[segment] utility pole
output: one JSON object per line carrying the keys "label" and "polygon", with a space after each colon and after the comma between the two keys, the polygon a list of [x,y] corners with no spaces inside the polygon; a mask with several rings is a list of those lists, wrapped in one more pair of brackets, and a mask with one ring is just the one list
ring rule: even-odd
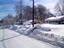
{"label": "utility pole", "polygon": [[32,24],[34,28],[34,0],[33,1],[33,9],[32,20]]}

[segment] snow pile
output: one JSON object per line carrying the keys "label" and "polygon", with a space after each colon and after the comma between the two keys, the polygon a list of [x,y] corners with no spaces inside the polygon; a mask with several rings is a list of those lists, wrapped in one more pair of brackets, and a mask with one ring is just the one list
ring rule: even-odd
{"label": "snow pile", "polygon": [[35,24],[35,27],[32,27],[32,25],[15,25],[9,28],[11,30],[13,30],[21,34],[25,34],[25,35],[29,34],[33,32],[33,30],[38,30],[36,31],[40,30],[39,33],[42,29],[42,31],[47,31],[45,32],[50,31],[51,31],[51,29],[46,27],[43,28],[41,27],[37,24]]}
{"label": "snow pile", "polygon": [[46,27],[41,27],[39,24],[38,26],[37,24],[36,29],[39,29],[43,31],[51,31],[51,29]]}
{"label": "snow pile", "polygon": [[13,25],[15,26],[11,26],[9,29],[17,32],[21,34],[27,34],[28,30],[31,30],[32,29],[32,25]]}
{"label": "snow pile", "polygon": [[32,24],[32,20],[30,20],[23,23],[25,25],[31,25]]}

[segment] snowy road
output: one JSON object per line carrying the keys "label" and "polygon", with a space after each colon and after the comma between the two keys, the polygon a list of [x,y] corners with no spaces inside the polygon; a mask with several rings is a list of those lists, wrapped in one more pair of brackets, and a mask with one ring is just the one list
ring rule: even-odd
{"label": "snowy road", "polygon": [[[0,48],[36,48],[34,47],[39,48],[61,48],[56,46],[55,46],[48,43],[43,42],[33,39],[35,38],[30,38],[26,36],[22,35],[19,34],[13,31],[8,29],[4,29],[4,31],[1,30],[0,33],[1,34],[0,37]],[[6,32],[3,34],[5,35],[4,38],[5,39],[7,40],[2,40],[2,36],[3,36],[2,32]]]}

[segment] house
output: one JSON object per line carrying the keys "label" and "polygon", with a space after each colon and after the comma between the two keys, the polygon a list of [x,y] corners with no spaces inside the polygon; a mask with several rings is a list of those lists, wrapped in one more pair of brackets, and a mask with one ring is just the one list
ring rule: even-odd
{"label": "house", "polygon": [[64,16],[55,16],[57,17],[52,17],[45,19],[45,22],[49,23],[58,24],[64,24]]}

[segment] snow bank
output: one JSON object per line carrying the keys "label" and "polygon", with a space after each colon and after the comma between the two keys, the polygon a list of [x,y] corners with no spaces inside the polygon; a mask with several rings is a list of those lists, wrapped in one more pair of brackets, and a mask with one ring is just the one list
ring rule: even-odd
{"label": "snow bank", "polygon": [[32,24],[32,20],[30,20],[23,23],[25,26],[26,24],[31,25]]}

